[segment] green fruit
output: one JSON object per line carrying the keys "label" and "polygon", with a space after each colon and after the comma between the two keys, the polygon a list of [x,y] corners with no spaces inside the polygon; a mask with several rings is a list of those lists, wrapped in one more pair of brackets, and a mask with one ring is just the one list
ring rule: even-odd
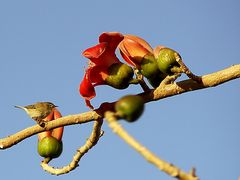
{"label": "green fruit", "polygon": [[159,53],[156,59],[157,60],[158,68],[164,73],[168,74],[172,74],[172,72],[170,70],[172,67],[177,66],[179,67],[179,65],[176,60],[175,53],[177,53],[177,52],[169,48],[162,48],[159,52]]}
{"label": "green fruit", "polygon": [[46,136],[48,137],[45,137],[41,140],[38,142],[38,151],[39,155],[46,158],[46,157],[55,158],[59,157],[61,155],[63,147],[62,141],[59,141],[55,138],[51,136]]}
{"label": "green fruit", "polygon": [[149,55],[145,56],[142,60],[141,65],[141,71],[142,75],[146,77],[147,78],[149,78],[155,76],[159,73],[161,73],[158,68],[157,62],[156,61],[153,55]]}
{"label": "green fruit", "polygon": [[166,76],[166,74],[165,74],[159,70],[157,62],[154,56],[152,55],[148,55],[143,58],[141,65],[141,71],[142,75],[146,77],[151,85],[155,88],[159,86],[159,85]]}
{"label": "green fruit", "polygon": [[141,115],[143,113],[144,107],[144,103],[143,99],[139,96],[135,95],[128,95],[123,97],[117,102],[116,102],[115,106],[115,110],[119,116],[129,122],[133,122],[137,120]]}
{"label": "green fruit", "polygon": [[125,64],[119,63],[115,63],[109,67],[108,72],[109,76],[105,80],[107,84],[117,89],[124,89],[128,87],[129,86],[129,82],[132,78],[134,73],[132,68]]}

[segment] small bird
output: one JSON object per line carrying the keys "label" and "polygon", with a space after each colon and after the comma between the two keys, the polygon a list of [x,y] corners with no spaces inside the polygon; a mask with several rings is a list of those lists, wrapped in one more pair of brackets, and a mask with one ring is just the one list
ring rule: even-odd
{"label": "small bird", "polygon": [[57,106],[50,102],[38,102],[36,103],[31,105],[23,106],[16,106],[14,107],[22,109],[27,112],[26,113],[42,127],[44,127],[44,121],[43,119],[45,118],[52,112],[53,108],[57,107]]}

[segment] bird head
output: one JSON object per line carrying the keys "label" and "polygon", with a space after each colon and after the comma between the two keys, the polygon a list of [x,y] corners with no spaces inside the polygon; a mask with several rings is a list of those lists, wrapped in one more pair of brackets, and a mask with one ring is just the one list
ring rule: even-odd
{"label": "bird head", "polygon": [[56,107],[59,107],[50,102],[47,102],[50,108],[52,109]]}

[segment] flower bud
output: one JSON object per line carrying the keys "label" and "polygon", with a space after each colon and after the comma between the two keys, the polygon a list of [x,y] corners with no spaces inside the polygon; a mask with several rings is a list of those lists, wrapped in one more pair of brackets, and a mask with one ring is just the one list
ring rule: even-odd
{"label": "flower bud", "polygon": [[143,39],[137,36],[131,35],[124,35],[124,39],[120,42],[119,46],[120,52],[122,56],[126,62],[133,66],[138,67],[142,64],[142,61],[145,56],[149,54],[152,54],[152,49],[150,45]]}
{"label": "flower bud", "polygon": [[137,95],[128,95],[123,97],[117,102],[116,102],[115,106],[115,110],[119,117],[123,118],[124,119],[129,122],[133,122],[137,120],[141,115],[143,113],[144,107],[144,103],[143,98]]}
{"label": "flower bud", "polygon": [[162,47],[160,48],[157,47],[154,51],[154,53],[158,66],[158,67],[163,73],[170,74],[174,74],[171,72],[171,68],[175,66],[178,67],[179,67],[179,64],[177,63],[175,53],[177,53],[177,52],[169,48]]}
{"label": "flower bud", "polygon": [[62,141],[59,141],[55,138],[51,136],[46,136],[48,137],[45,137],[38,142],[38,151],[39,155],[46,158],[48,157],[52,158],[56,158],[60,156],[62,152],[63,146]]}
{"label": "flower bud", "polygon": [[105,80],[106,84],[113,87],[117,89],[124,89],[128,87],[129,86],[129,82],[132,78],[134,73],[132,68],[125,64],[121,63],[114,63],[116,64],[112,64],[108,69],[108,75],[106,79]]}

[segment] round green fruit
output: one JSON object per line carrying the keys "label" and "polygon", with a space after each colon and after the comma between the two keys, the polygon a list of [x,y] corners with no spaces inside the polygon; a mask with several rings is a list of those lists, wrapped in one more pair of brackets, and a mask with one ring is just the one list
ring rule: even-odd
{"label": "round green fruit", "polygon": [[153,55],[151,56],[152,55],[148,55],[146,56],[142,59],[141,66],[141,71],[142,75],[146,77],[146,78],[150,78],[157,75],[159,73],[161,73],[158,68],[157,62],[156,61]]}
{"label": "round green fruit", "polygon": [[156,59],[157,60],[158,68],[164,73],[168,74],[172,74],[172,72],[170,71],[172,67],[176,66],[179,67],[179,65],[176,60],[175,53],[177,53],[177,52],[169,48],[162,48],[159,52],[159,53]]}
{"label": "round green fruit", "polygon": [[151,85],[155,88],[159,86],[159,85],[166,76],[166,74],[159,70],[157,62],[153,55],[148,55],[143,58],[141,65],[141,71],[142,75],[146,77]]}
{"label": "round green fruit", "polygon": [[129,86],[129,82],[132,78],[134,73],[132,68],[125,64],[121,63],[116,63],[112,65],[111,65],[108,70],[108,74],[109,74],[105,81],[108,85],[113,87],[117,89],[124,89],[128,87]]}
{"label": "round green fruit", "polygon": [[59,157],[61,155],[63,147],[62,141],[59,141],[55,138],[51,136],[46,136],[48,137],[45,137],[41,140],[38,142],[38,151],[39,155],[46,158],[46,157],[55,158]]}
{"label": "round green fruit", "polygon": [[143,99],[139,96],[135,95],[127,95],[118,100],[115,105],[115,110],[118,115],[122,118],[129,122],[133,122],[137,120],[141,115],[143,113],[144,107],[144,103]]}

